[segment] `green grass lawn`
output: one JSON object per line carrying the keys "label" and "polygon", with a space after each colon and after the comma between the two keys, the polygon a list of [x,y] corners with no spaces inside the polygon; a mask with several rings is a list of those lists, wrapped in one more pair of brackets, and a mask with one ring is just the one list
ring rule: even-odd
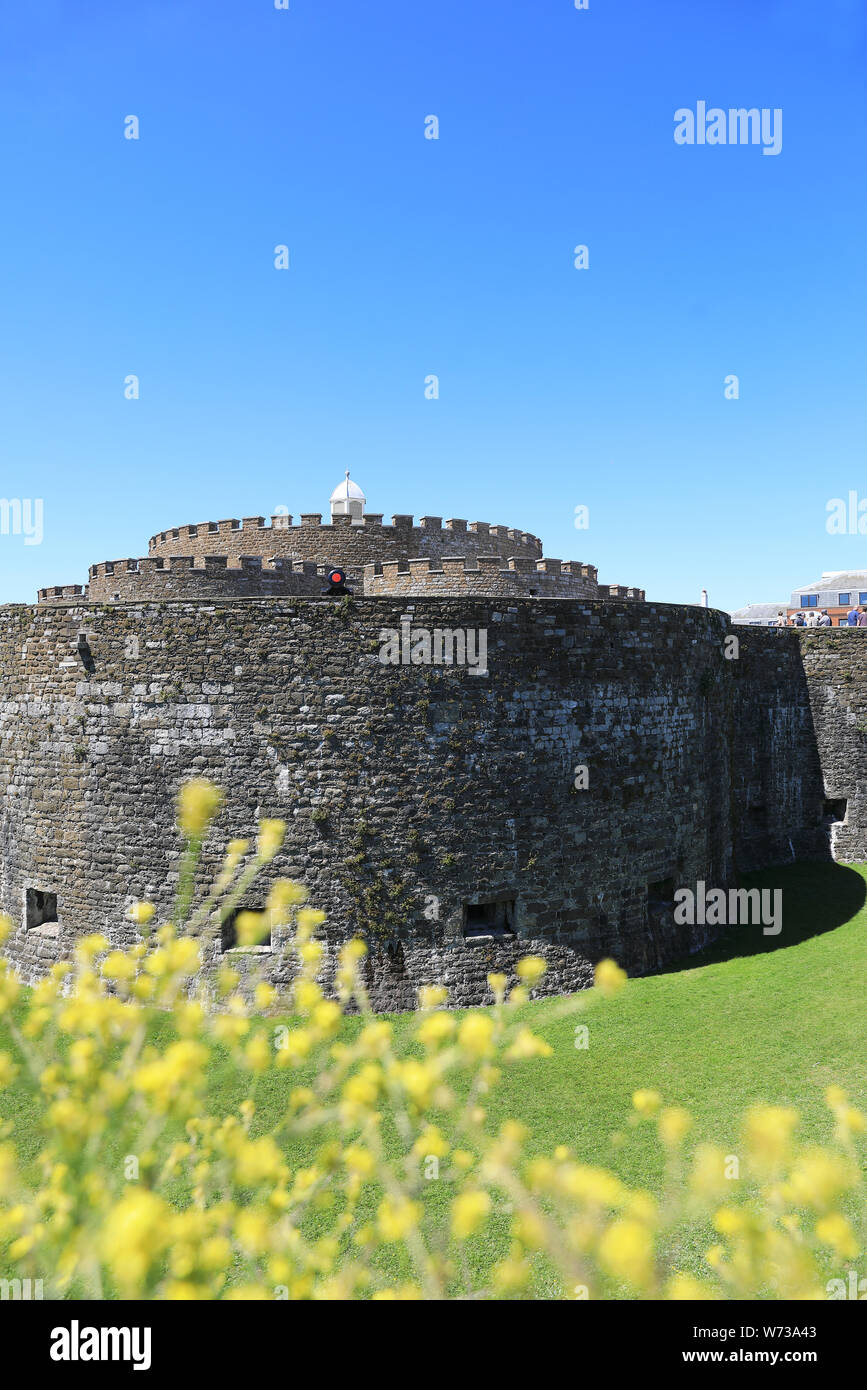
{"label": "green grass lawn", "polygon": [[[652,1125],[628,1123],[632,1092],[642,1086],[659,1090],[667,1102],[687,1106],[694,1118],[694,1136],[737,1152],[740,1118],[748,1105],[763,1101],[795,1106],[803,1115],[800,1137],[825,1142],[832,1129],[822,1093],[832,1081],[844,1086],[856,1104],[867,1105],[867,998],[867,868],[830,864],[799,864],[750,876],[749,886],[783,888],[783,930],[778,937],[763,937],[760,926],[732,928],[716,945],[656,976],[633,980],[617,998],[604,1001],[593,990],[583,1013],[562,1018],[563,1000],[549,999],[527,1004],[522,1014],[553,1048],[553,1056],[510,1064],[486,1104],[492,1129],[508,1118],[518,1118],[530,1129],[529,1149],[549,1151],[559,1144],[567,1144],[580,1160],[612,1168],[628,1183],[653,1189],[661,1182],[663,1162]],[[257,1132],[267,1131],[284,1110],[288,1090],[298,1083],[298,1074],[274,1070],[256,1081]],[[28,1084],[21,1077],[0,1100],[0,1114],[15,1118],[15,1137],[26,1153],[35,1154],[41,1139],[34,1126]],[[228,1113],[247,1095],[250,1081],[226,1060],[210,1074],[212,1113]],[[699,1268],[706,1235],[698,1231],[680,1253],[685,1267]],[[589,1048],[575,1049],[575,1023],[589,1026]],[[394,1015],[397,1037],[413,1029],[414,1015]],[[431,1184],[430,1200],[434,1209],[448,1200],[441,1184]],[[155,1033],[171,1027],[169,1016],[154,1019]],[[359,1027],[359,1019],[348,1018],[343,1025],[347,1037]],[[0,1028],[0,1046],[9,1045]]]}

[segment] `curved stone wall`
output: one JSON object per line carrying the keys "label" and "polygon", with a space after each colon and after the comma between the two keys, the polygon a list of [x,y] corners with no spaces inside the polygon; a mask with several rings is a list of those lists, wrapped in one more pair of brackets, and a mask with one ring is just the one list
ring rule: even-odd
{"label": "curved stone wall", "polygon": [[[711,927],[675,927],[657,908],[665,883],[727,883],[737,862],[744,818],[751,814],[751,855],[759,861],[788,839],[799,852],[821,848],[821,772],[813,755],[809,692],[796,635],[747,634],[740,661],[724,660],[725,616],[702,608],[565,599],[550,609],[543,600],[426,599],[408,618],[402,599],[237,599],[206,610],[193,602],[86,604],[74,598],[48,606],[0,608],[0,901],[17,925],[8,950],[28,977],[69,952],[76,934],[100,928],[119,941],[130,935],[123,911],[132,899],[151,898],[167,913],[180,849],[171,812],[176,789],[190,775],[210,776],[226,789],[227,802],[207,851],[205,870],[211,872],[228,837],[252,833],[260,815],[286,818],[287,843],[264,877],[297,876],[328,915],[328,950],[358,931],[371,939],[370,984],[378,1007],[411,1007],[418,984],[442,979],[457,1004],[488,1001],[487,974],[531,950],[549,958],[545,991],[567,991],[589,983],[594,961],[611,954],[632,973],[651,971],[704,942]],[[486,636],[487,661],[479,667],[383,664],[383,640],[409,620],[418,627]],[[56,920],[27,925],[28,892],[57,895]],[[776,786],[786,793],[757,828],[751,802]],[[511,925],[514,936],[477,928],[489,912]],[[267,960],[276,983],[285,982],[277,952]],[[586,767],[590,785],[576,787],[577,768]],[[264,888],[247,905],[262,906]]]}
{"label": "curved stone wall", "polygon": [[266,562],[259,557],[241,557],[236,565],[229,564],[226,556],[208,556],[202,558],[173,556],[167,559],[145,558],[110,561],[91,566],[87,597],[92,601],[128,601],[169,598],[282,596],[320,593],[324,582],[324,569],[311,563],[278,558]]}
{"label": "curved stone wall", "polygon": [[421,558],[364,566],[364,592],[366,596],[404,595],[409,596],[529,596],[594,599],[598,597],[597,571],[594,567],[576,562],[511,557],[506,563],[498,556],[479,556],[473,561],[461,557]]}
{"label": "curved stone wall", "polygon": [[534,559],[542,557],[542,544],[535,535],[505,527],[456,519],[424,518],[414,527],[412,515],[394,515],[391,525],[383,525],[381,515],[367,514],[362,525],[353,525],[350,517],[337,517],[323,526],[321,514],[306,514],[293,526],[291,516],[274,516],[269,526],[259,517],[182,526],[159,533],[149,541],[150,557],[181,555],[200,556],[226,554],[236,564],[241,555],[282,556],[319,564],[341,566],[358,576],[364,564],[422,556],[438,558],[443,555],[519,555]]}

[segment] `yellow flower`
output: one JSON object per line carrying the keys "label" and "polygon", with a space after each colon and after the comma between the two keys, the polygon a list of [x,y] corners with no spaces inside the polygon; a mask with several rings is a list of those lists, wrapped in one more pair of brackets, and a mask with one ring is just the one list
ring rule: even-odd
{"label": "yellow flower", "polygon": [[347,1079],[343,1088],[343,1094],[346,1100],[354,1104],[364,1106],[372,1106],[377,1100],[382,1083],[382,1073],[380,1068],[372,1063],[367,1063],[356,1073]]}
{"label": "yellow flower", "polygon": [[260,1255],[269,1249],[270,1237],[273,1224],[273,1217],[261,1209],[249,1207],[238,1211],[235,1222],[235,1230],[238,1241],[244,1251],[250,1255]]}
{"label": "yellow flower", "polygon": [[420,1106],[428,1106],[437,1077],[431,1063],[410,1058],[397,1064],[394,1073],[409,1096]]}
{"label": "yellow flower", "polygon": [[549,1173],[546,1166],[549,1160],[537,1160],[530,1165],[529,1176],[532,1184],[543,1188],[549,1185],[555,1186],[566,1195],[595,1205],[616,1206],[622,1202],[624,1191],[623,1184],[615,1175],[601,1168],[578,1164],[569,1164],[556,1174]]}
{"label": "yellow flower", "polygon": [[254,1140],[247,1140],[243,1142],[235,1155],[236,1172],[239,1183],[243,1186],[251,1186],[277,1180],[287,1172],[283,1157],[273,1138],[267,1135]]}
{"label": "yellow flower", "polygon": [[632,1100],[633,1106],[642,1116],[649,1117],[655,1115],[661,1106],[662,1100],[660,1093],[654,1090],[642,1089],[633,1093]]}
{"label": "yellow flower", "polygon": [[803,1153],[792,1169],[787,1186],[796,1205],[809,1205],[821,1210],[831,1205],[844,1192],[854,1186],[858,1178],[857,1171],[849,1160],[840,1155],[814,1146]]}
{"label": "yellow flower", "polygon": [[448,997],[448,990],[443,986],[435,985],[421,986],[418,992],[419,1009],[424,1010],[434,1009],[445,1003]]}
{"label": "yellow flower", "polygon": [[178,797],[178,822],[185,835],[192,838],[199,838],[216,815],[223,801],[223,795],[219,788],[206,779],[194,778],[183,784]]}
{"label": "yellow flower", "polygon": [[[313,1036],[307,1029],[297,1028],[289,1029],[278,1047],[276,1055],[277,1065],[283,1067],[289,1065],[298,1065],[306,1059],[313,1047]],[[294,1094],[300,1094],[300,1090]]]}
{"label": "yellow flower", "polygon": [[169,968],[174,972],[186,975],[196,974],[201,965],[201,955],[198,943],[193,938],[185,937],[173,942],[167,952]]}
{"label": "yellow flower", "polygon": [[254,1072],[264,1072],[271,1063],[271,1051],[267,1042],[263,1035],[257,1034],[247,1045],[243,1056],[247,1064]]}
{"label": "yellow flower", "polygon": [[322,988],[314,981],[302,978],[296,980],[294,989],[295,1006],[300,1014],[309,1014],[312,1010],[322,999]]}
{"label": "yellow flower", "polygon": [[780,1166],[788,1155],[792,1134],[799,1120],[798,1112],[791,1107],[771,1106],[755,1106],[748,1111],[744,1126],[744,1136],[746,1147],[755,1167],[761,1171],[768,1171]]}
{"label": "yellow flower", "polygon": [[228,995],[235,989],[240,981],[240,975],[238,971],[227,965],[222,965],[219,970],[217,976],[218,989],[221,997]]}
{"label": "yellow flower", "polygon": [[288,920],[291,910],[305,902],[308,896],[307,889],[302,885],[289,879],[278,879],[272,886],[268,895],[266,906],[272,915],[272,924],[277,925],[283,925]]}
{"label": "yellow flower", "polygon": [[343,945],[340,950],[339,957],[341,963],[346,964],[353,961],[358,961],[364,957],[367,953],[367,946],[360,938],[354,938]]}
{"label": "yellow flower", "polygon": [[824,1244],[831,1246],[837,1255],[843,1258],[856,1258],[861,1251],[850,1224],[842,1214],[834,1212],[817,1221],[815,1229],[818,1239]]}
{"label": "yellow flower", "polygon": [[[731,1207],[721,1207],[714,1215],[713,1222],[714,1228],[722,1235],[730,1236],[743,1229],[747,1223],[747,1218],[743,1212]],[[720,1248],[714,1246],[714,1251]],[[710,1251],[707,1258],[710,1258]]]}
{"label": "yellow flower", "polygon": [[119,981],[131,980],[135,975],[137,970],[136,961],[121,951],[116,951],[109,954],[103,961],[100,968],[104,977]]}
{"label": "yellow flower", "polygon": [[645,1225],[634,1219],[623,1219],[613,1222],[604,1232],[599,1243],[599,1260],[604,1269],[613,1276],[639,1288],[646,1288],[653,1278],[653,1243],[651,1233]]}
{"label": "yellow flower", "polygon": [[493,1018],[481,1013],[470,1013],[462,1020],[458,1032],[458,1044],[467,1053],[474,1057],[482,1057],[491,1055],[493,1051],[493,1045],[492,1038],[494,1026]]}
{"label": "yellow flower", "polygon": [[612,997],[622,990],[627,980],[627,974],[611,959],[604,959],[596,965],[594,973],[595,985],[605,997]]}
{"label": "yellow flower", "polygon": [[509,1060],[514,1060],[538,1057],[547,1057],[553,1055],[553,1048],[545,1041],[532,1033],[528,1027],[524,1026],[519,1029],[513,1042],[503,1055]]}
{"label": "yellow flower", "polygon": [[369,1150],[358,1144],[352,1144],[343,1151],[343,1161],[349,1172],[361,1177],[368,1177],[372,1175],[375,1169],[375,1160]]}
{"label": "yellow flower", "polygon": [[460,1193],[454,1200],[452,1206],[451,1226],[453,1235],[458,1239],[466,1239],[477,1231],[489,1213],[491,1206],[491,1199],[487,1192],[480,1190]]}
{"label": "yellow flower", "polygon": [[428,1015],[419,1026],[416,1032],[417,1039],[426,1047],[434,1047],[452,1035],[456,1029],[457,1023],[454,1017],[444,1011],[438,1011]]}
{"label": "yellow flower", "polygon": [[502,1002],[508,983],[508,978],[505,974],[499,973],[493,973],[488,975],[487,980],[489,986],[498,1003]]}
{"label": "yellow flower", "polygon": [[272,985],[264,981],[259,981],[255,987],[254,996],[255,1005],[258,1010],[264,1012],[273,1006],[277,999],[277,992]]}
{"label": "yellow flower", "polygon": [[369,1057],[381,1057],[387,1052],[392,1036],[392,1025],[388,1020],[376,1019],[364,1027],[359,1036],[357,1042],[358,1051],[363,1055]]}
{"label": "yellow flower", "polygon": [[380,1204],[377,1214],[378,1229],[383,1240],[388,1243],[402,1240],[417,1227],[423,1211],[421,1204],[402,1196],[393,1198],[387,1195]]}
{"label": "yellow flower", "polygon": [[717,1295],[709,1287],[693,1277],[685,1274],[676,1273],[669,1280],[666,1286],[666,1298],[673,1301],[714,1301]]}
{"label": "yellow flower", "polygon": [[311,1022],[320,1033],[331,1034],[338,1029],[342,1016],[340,1006],[336,1001],[324,1000],[315,1006],[311,1015]]}
{"label": "yellow flower", "polygon": [[439,1129],[433,1125],[429,1125],[416,1140],[413,1146],[413,1154],[424,1159],[429,1156],[440,1158],[447,1156],[449,1150],[449,1144]]}
{"label": "yellow flower", "polygon": [[521,981],[530,988],[539,981],[547,968],[546,962],[542,957],[534,956],[529,956],[520,960],[515,967],[516,973]]}
{"label": "yellow flower", "polygon": [[75,947],[75,957],[84,964],[89,964],[95,956],[109,948],[110,943],[106,937],[99,933],[93,933],[79,939]]}
{"label": "yellow flower", "polygon": [[327,916],[324,912],[314,909],[305,908],[298,911],[296,920],[297,924],[297,936],[299,941],[306,939],[320,926],[325,922]]}
{"label": "yellow flower", "polygon": [[513,1221],[513,1231],[516,1239],[526,1248],[541,1250],[545,1247],[546,1231],[544,1223],[532,1210],[522,1210]]}
{"label": "yellow flower", "polygon": [[690,1176],[690,1187],[698,1195],[707,1199],[721,1198],[731,1188],[725,1171],[728,1157],[720,1147],[703,1143],[695,1150],[692,1172]]}
{"label": "yellow flower", "polygon": [[245,910],[239,912],[235,920],[237,943],[239,947],[247,947],[261,944],[268,936],[270,924],[266,913]]}
{"label": "yellow flower", "polygon": [[139,1296],[151,1270],[171,1240],[170,1225],[171,1209],[160,1197],[144,1188],[135,1188],[120,1199],[108,1214],[102,1234],[102,1250],[107,1263],[122,1292],[130,1296]]}
{"label": "yellow flower", "polygon": [[275,856],[282,845],[287,827],[285,821],[277,819],[262,819],[259,824],[259,832],[257,840],[257,857],[261,863],[270,862]]}
{"label": "yellow flower", "polygon": [[691,1126],[692,1121],[688,1112],[680,1107],[670,1107],[663,1110],[659,1116],[658,1123],[658,1129],[660,1140],[666,1147],[674,1148],[679,1146]]}
{"label": "yellow flower", "polygon": [[154,904],[146,901],[136,901],[129,908],[126,914],[129,920],[141,926],[145,925],[153,918],[155,911]]}

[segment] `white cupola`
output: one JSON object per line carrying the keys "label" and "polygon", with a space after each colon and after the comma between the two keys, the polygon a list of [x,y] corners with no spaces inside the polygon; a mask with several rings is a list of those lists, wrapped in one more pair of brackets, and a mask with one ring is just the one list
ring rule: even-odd
{"label": "white cupola", "polygon": [[346,470],[345,478],[334,490],[330,499],[330,513],[332,517],[339,516],[349,516],[355,521],[359,522],[363,520],[366,499],[362,490],[350,478],[349,470]]}

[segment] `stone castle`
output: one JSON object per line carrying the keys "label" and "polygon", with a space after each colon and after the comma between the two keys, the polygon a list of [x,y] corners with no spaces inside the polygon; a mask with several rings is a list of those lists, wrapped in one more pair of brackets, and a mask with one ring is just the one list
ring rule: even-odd
{"label": "stone castle", "polygon": [[322,513],[302,514],[297,525],[291,515],[257,516],[173,527],[150,538],[148,556],[92,564],[87,585],[58,586],[39,590],[39,602],[57,602],[74,598],[113,602],[146,599],[213,597],[279,597],[321,594],[326,568],[340,567],[365,595],[528,596],[645,599],[644,591],[616,585],[599,585],[593,565],[542,558],[542,543],[536,536],[504,526],[423,516],[416,527],[412,515],[394,515],[390,525],[383,523],[383,514],[365,512],[365,496],[347,473],[330,498],[330,524],[322,525]]}
{"label": "stone castle", "polygon": [[[287,821],[286,843],[242,907],[260,909],[273,877],[297,877],[324,912],[328,970],[341,943],[355,933],[369,940],[368,983],[376,1008],[412,1008],[419,984],[442,981],[456,1004],[491,1002],[486,976],[532,951],[549,961],[542,989],[562,993],[589,984],[596,960],[612,955],[632,974],[652,971],[704,944],[713,928],[675,926],[672,909],[675,886],[735,884],[741,872],[803,856],[867,857],[867,819],[859,808],[864,769],[863,634],[734,628],[718,610],[647,602],[643,590],[601,584],[591,564],[545,559],[536,535],[488,523],[372,514],[348,474],[332,495],[329,525],[317,514],[209,522],[171,528],[151,538],[147,556],[94,564],[86,584],[41,589],[38,604],[0,607],[0,904],[16,925],[6,950],[25,978],[35,979],[91,930],[125,943],[135,932],[125,913],[138,898],[170,911],[181,852],[172,809],[178,788],[189,776],[207,776],[225,789],[226,803],[204,855],[203,881],[216,869],[229,836],[252,836],[262,816]],[[486,665],[474,669],[454,655],[383,664],[382,634],[401,630],[486,636]],[[213,919],[205,942],[209,970],[229,953],[242,972],[262,968],[277,986],[288,983],[280,936],[255,948],[237,947],[232,924]],[[328,593],[330,568],[344,571],[352,594]]]}

